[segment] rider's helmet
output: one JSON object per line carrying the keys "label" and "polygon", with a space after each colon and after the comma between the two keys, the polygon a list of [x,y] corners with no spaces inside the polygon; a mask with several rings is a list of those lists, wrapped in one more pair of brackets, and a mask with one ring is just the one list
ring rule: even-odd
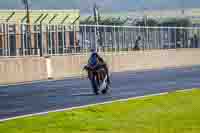
{"label": "rider's helmet", "polygon": [[91,54],[92,53],[97,51],[93,48],[91,49],[90,50]]}
{"label": "rider's helmet", "polygon": [[98,61],[97,60],[98,55],[95,49],[91,49],[90,52],[91,50],[91,55],[89,61],[89,65],[91,66],[95,66],[96,65]]}
{"label": "rider's helmet", "polygon": [[97,56],[98,54],[96,51],[96,49],[91,49],[91,56]]}

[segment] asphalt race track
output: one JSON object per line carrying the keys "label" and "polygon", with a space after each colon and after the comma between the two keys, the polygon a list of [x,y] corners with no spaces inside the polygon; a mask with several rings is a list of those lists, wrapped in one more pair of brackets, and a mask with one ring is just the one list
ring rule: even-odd
{"label": "asphalt race track", "polygon": [[142,72],[131,72],[113,73],[111,78],[112,80],[112,90],[109,94],[96,96],[92,94],[92,90],[90,86],[90,82],[86,79],[70,79],[55,81],[44,81],[36,83],[20,85],[2,86],[0,88],[0,119],[10,118],[12,117],[29,114],[42,112],[66,108],[108,101],[127,98],[132,97],[171,91],[182,89],[200,88],[200,66],[196,66],[184,68],[172,69],[154,70]]}

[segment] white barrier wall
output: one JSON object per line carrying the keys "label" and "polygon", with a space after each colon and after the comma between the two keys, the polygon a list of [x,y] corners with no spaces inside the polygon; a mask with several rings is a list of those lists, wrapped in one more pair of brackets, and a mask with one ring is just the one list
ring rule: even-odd
{"label": "white barrier wall", "polygon": [[[24,82],[36,80],[40,80],[52,78],[56,79],[61,78],[67,77],[80,76],[82,72],[82,66],[87,63],[87,59],[89,58],[89,55],[68,55],[66,56],[53,56],[48,58],[40,57],[35,57],[13,58],[4,58],[0,59],[0,84],[14,83],[19,82]],[[157,69],[173,67],[183,67],[196,65],[200,65],[200,49],[173,49],[169,50],[162,50],[140,51],[135,51],[123,53],[101,54],[103,55],[109,67],[111,72],[134,71],[140,71],[150,69]]]}
{"label": "white barrier wall", "polygon": [[0,84],[14,83],[19,82],[26,82],[36,80],[40,80],[47,79],[46,62],[47,61],[43,58],[37,57],[26,57],[22,58],[4,58],[0,59]]}
{"label": "white barrier wall", "polygon": [[[102,55],[105,59],[109,67],[111,72],[133,71],[139,71],[151,69],[157,69],[173,67],[183,67],[196,65],[200,65],[200,49],[172,49],[170,50],[162,50],[140,51],[135,51],[123,53],[102,54]],[[67,56],[59,56],[51,57],[52,64],[53,74],[52,74],[54,78],[58,78],[76,76],[80,76],[80,75],[82,71],[81,69],[83,65],[87,63],[87,59],[89,58],[89,55],[71,55]]]}

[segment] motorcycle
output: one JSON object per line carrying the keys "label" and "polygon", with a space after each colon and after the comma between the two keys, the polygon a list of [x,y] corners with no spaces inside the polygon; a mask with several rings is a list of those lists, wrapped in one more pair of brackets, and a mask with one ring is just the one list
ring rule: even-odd
{"label": "motorcycle", "polygon": [[97,95],[98,95],[100,91],[102,94],[106,94],[108,92],[109,88],[108,82],[107,81],[107,77],[108,79],[106,72],[104,68],[101,68],[97,70],[95,70],[89,66],[87,65],[84,66],[84,70],[88,71],[87,72],[88,78],[90,80],[92,88],[93,88],[93,92]]}

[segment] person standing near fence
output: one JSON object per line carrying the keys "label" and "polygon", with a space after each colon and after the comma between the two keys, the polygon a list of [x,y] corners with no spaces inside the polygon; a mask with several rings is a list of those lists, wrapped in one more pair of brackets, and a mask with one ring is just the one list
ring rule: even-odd
{"label": "person standing near fence", "polygon": [[138,36],[135,42],[134,50],[140,50],[140,45],[139,47],[141,39],[141,38],[142,37]]}

